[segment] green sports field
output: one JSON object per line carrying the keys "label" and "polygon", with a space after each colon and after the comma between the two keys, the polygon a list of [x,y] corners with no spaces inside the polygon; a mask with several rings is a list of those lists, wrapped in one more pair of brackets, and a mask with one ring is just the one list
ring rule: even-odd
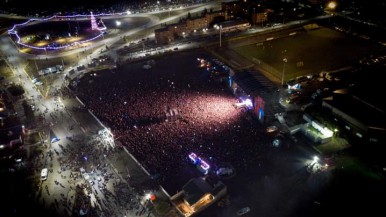
{"label": "green sports field", "polygon": [[[255,43],[234,48],[237,53],[252,61],[263,70],[271,74],[280,80],[284,68],[284,76],[286,81],[301,75],[316,74],[325,70],[332,70],[352,65],[358,62],[362,58],[370,54],[374,51],[380,49],[379,45],[369,41],[326,28],[319,28],[319,29],[297,33],[296,35],[262,42],[263,43]],[[286,58],[287,61],[284,66],[283,58]]]}

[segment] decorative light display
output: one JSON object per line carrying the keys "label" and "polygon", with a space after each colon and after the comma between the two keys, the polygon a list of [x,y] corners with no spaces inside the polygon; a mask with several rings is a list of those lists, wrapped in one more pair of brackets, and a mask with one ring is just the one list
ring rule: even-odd
{"label": "decorative light display", "polygon": [[96,22],[95,17],[94,18],[92,11],[90,16],[92,17],[90,17],[91,21],[91,26],[92,30],[98,30],[98,26]]}
{"label": "decorative light display", "polygon": [[[100,22],[101,26],[101,27],[98,26],[94,17],[107,16],[126,15],[126,13],[112,13],[108,14],[104,13],[95,15],[91,13],[90,15],[85,15],[81,14],[65,16],[55,15],[48,18],[34,18],[30,19],[23,23],[17,24],[15,24],[12,28],[8,30],[8,34],[13,35],[17,38],[16,43],[17,43],[22,46],[34,49],[47,51],[48,50],[58,50],[67,48],[73,46],[89,42],[94,40],[103,36],[104,32],[107,28],[106,27],[102,21]],[[69,20],[79,18],[88,18],[86,17],[90,17],[91,21],[92,29],[100,32],[97,36],[90,38],[86,40],[79,41],[64,45],[53,47],[49,45],[48,46],[40,47],[34,46],[27,44],[23,43],[20,36],[19,36],[17,32],[17,28],[22,27],[34,22],[41,22],[53,20],[64,20],[62,19]]]}

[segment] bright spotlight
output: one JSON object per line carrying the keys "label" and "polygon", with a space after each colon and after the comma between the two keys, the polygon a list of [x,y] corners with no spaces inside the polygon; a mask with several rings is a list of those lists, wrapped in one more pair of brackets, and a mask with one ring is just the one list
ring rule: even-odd
{"label": "bright spotlight", "polygon": [[329,2],[327,6],[329,9],[334,10],[335,9],[337,5],[336,2],[332,1],[333,2]]}
{"label": "bright spotlight", "polygon": [[126,15],[129,15],[133,13],[130,11],[125,12],[128,14]]}
{"label": "bright spotlight", "polygon": [[253,106],[252,101],[251,99],[247,99],[244,101],[245,105],[247,105],[248,107],[252,107]]}
{"label": "bright spotlight", "polygon": [[151,198],[151,194],[149,193],[148,192],[145,196],[146,199],[150,199]]}
{"label": "bright spotlight", "polygon": [[319,159],[318,156],[314,156],[313,160],[315,163],[318,162]]}
{"label": "bright spotlight", "polygon": [[121,25],[121,22],[120,21],[116,21],[116,25],[119,26]]}

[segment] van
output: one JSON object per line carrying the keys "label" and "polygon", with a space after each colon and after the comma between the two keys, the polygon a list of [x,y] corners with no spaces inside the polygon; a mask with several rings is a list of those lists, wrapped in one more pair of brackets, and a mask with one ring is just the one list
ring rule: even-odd
{"label": "van", "polygon": [[49,169],[45,168],[41,170],[41,180],[43,181],[47,179],[48,175],[48,170]]}

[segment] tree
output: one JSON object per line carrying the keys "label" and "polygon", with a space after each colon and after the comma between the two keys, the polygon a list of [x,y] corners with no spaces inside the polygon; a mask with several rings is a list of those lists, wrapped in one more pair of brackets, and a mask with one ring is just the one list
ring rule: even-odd
{"label": "tree", "polygon": [[12,95],[13,96],[17,97],[23,95],[25,92],[22,86],[20,85],[15,85],[17,84],[13,85],[9,87],[8,86],[8,90]]}
{"label": "tree", "polygon": [[202,13],[203,16],[207,14],[208,10],[207,12],[207,8],[204,8],[203,12]]}

